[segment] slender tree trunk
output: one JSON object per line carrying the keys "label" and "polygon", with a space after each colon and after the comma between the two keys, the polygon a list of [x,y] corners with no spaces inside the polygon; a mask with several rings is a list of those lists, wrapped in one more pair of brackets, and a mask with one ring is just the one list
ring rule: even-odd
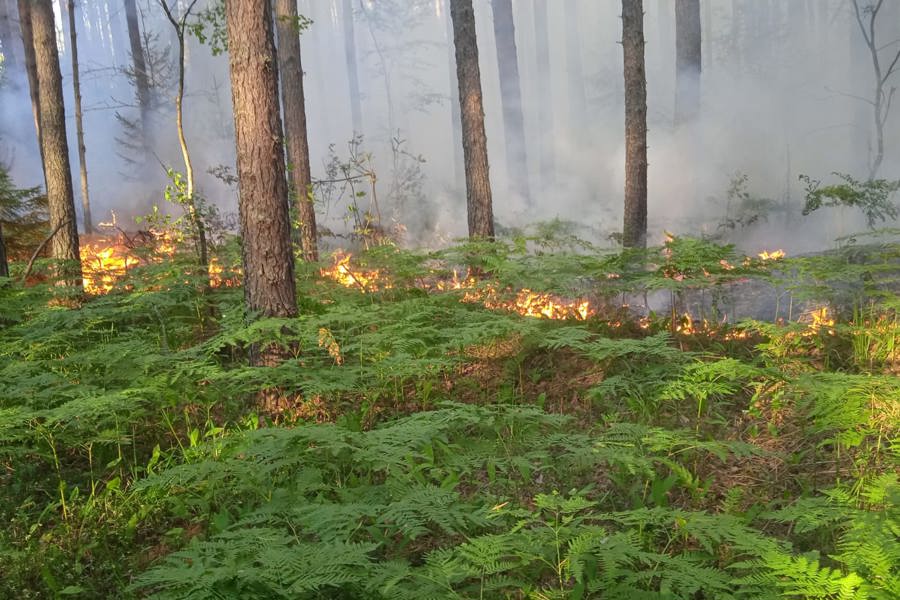
{"label": "slender tree trunk", "polygon": [[0,277],[9,277],[9,271],[8,262],[5,243],[3,235],[2,226],[2,222],[0,222]]}
{"label": "slender tree trunk", "polygon": [[[278,96],[278,81],[276,55],[273,39],[271,6],[269,2],[249,2],[245,0],[225,0],[226,12],[239,185],[239,208],[241,225],[245,299],[250,313],[270,317],[292,317],[298,315],[284,164],[284,154]],[[257,364],[266,363],[266,355],[255,358]]]}
{"label": "slender tree trunk", "polygon": [[186,22],[198,0],[192,0],[182,14],[180,20],[176,19],[169,8],[166,0],[158,0],[162,7],[175,32],[178,48],[178,75],[175,101],[177,134],[185,168],[186,196],[185,201],[188,215],[197,234],[199,260],[201,266],[207,267],[209,262],[205,227],[202,216],[197,208],[194,190],[194,171],[191,157],[185,134],[183,105],[185,88],[186,54]]}
{"label": "slender tree trunk", "polygon": [[52,240],[52,257],[65,261],[62,273],[66,284],[80,287],[82,283],[75,209],[66,130],[62,83],[57,46],[54,16],[51,0],[32,0],[31,21],[37,70],[41,140],[44,150],[44,162],[46,185],[51,229],[60,228]]}
{"label": "slender tree trunk", "polygon": [[[456,75],[456,61],[454,51],[452,19],[445,19],[446,27],[446,35],[448,51],[448,65],[451,115],[451,127],[453,143],[454,170],[453,189],[460,189],[459,184],[464,178],[464,170],[465,172],[463,153],[462,130],[459,95],[459,90]],[[449,16],[449,0],[445,0],[446,12]]]}
{"label": "slender tree trunk", "polygon": [[527,165],[527,158],[521,90],[515,34],[515,27],[511,0],[492,0],[494,30],[496,45],[505,138],[507,167],[511,190],[529,205],[531,204]]}
{"label": "slender tree trunk", "polygon": [[576,141],[583,142],[587,132],[586,125],[590,120],[587,115],[587,106],[584,82],[585,80],[582,61],[582,45],[579,31],[580,25],[577,4],[564,7],[565,20],[567,36],[566,41],[566,53],[569,108],[569,122],[571,134]]}
{"label": "slender tree trunk", "polygon": [[699,114],[701,65],[701,17],[699,0],[676,0],[675,8],[676,16],[676,87],[675,120],[677,126],[695,121]]}
{"label": "slender tree trunk", "polygon": [[276,23],[278,46],[278,58],[281,81],[282,102],[284,109],[284,123],[290,179],[297,202],[297,210],[300,223],[300,238],[304,259],[309,262],[318,261],[316,219],[312,192],[301,53],[299,33],[296,25],[298,14],[295,0],[275,0]]}
{"label": "slender tree trunk", "polygon": [[38,78],[32,22],[32,0],[18,0],[18,8],[20,29],[23,45],[23,53],[32,107],[35,130],[43,169],[44,169],[44,146],[42,142]]}
{"label": "slender tree trunk", "polygon": [[622,0],[622,7],[625,98],[625,135],[626,147],[623,246],[628,247],[646,247],[647,237],[647,127],[646,82],[644,54],[643,11],[642,0]]}
{"label": "slender tree trunk", "polygon": [[354,136],[362,132],[362,116],[360,92],[357,62],[357,54],[352,0],[343,0],[343,13],[344,45],[349,87],[351,115]]}
{"label": "slender tree trunk", "polygon": [[900,50],[891,49],[887,60],[883,66],[878,52],[886,48],[891,48],[891,44],[880,47],[876,37],[877,31],[878,18],[883,5],[883,0],[879,0],[870,6],[868,10],[860,6],[858,0],[852,0],[852,5],[857,23],[870,54],[875,82],[874,91],[874,96],[871,102],[873,109],[873,121],[875,137],[875,145],[874,156],[870,161],[869,180],[875,180],[884,158],[885,146],[885,128],[896,89],[892,87],[887,89],[888,81],[900,66]]}
{"label": "slender tree trunk", "polygon": [[74,0],[67,0],[68,18],[73,76],[73,83],[75,110],[75,117],[79,162],[81,193],[84,233],[89,234],[93,233],[92,217],[91,213],[86,158],[86,149],[84,139],[83,117],[77,42]]}
{"label": "slender tree trunk", "polygon": [[135,0],[124,0],[127,27],[128,31],[136,92],[141,118],[141,126],[145,144],[149,145],[151,132],[150,127],[150,90],[137,10]]}
{"label": "slender tree trunk", "polygon": [[535,32],[535,44],[537,64],[537,73],[539,85],[538,114],[541,187],[544,192],[551,189],[555,182],[554,137],[553,99],[550,69],[549,29],[548,25],[549,11],[549,3],[545,0],[534,0],[533,5],[534,9],[533,13]]}
{"label": "slender tree trunk", "polygon": [[494,238],[494,227],[487,147],[485,128],[474,11],[471,0],[451,0],[451,16],[453,24],[455,53],[456,59],[466,177],[468,225],[470,238]]}

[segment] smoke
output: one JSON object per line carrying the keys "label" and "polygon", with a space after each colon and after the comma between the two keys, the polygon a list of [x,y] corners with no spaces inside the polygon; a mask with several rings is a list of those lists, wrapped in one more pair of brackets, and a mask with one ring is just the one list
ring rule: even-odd
{"label": "smoke", "polygon": [[[708,0],[702,3],[703,56],[700,118],[688,127],[674,128],[675,80],[674,5],[669,0],[644,0],[649,126],[649,218],[651,243],[661,241],[664,231],[726,237],[750,251],[777,244],[794,253],[830,246],[832,238],[865,228],[864,219],[852,211],[826,210],[801,218],[803,191],[798,174],[824,178],[834,170],[865,177],[873,136],[871,107],[857,97],[870,98],[875,85],[871,62],[847,0],[797,2]],[[495,213],[499,225],[509,228],[555,218],[574,222],[580,234],[602,243],[621,228],[624,160],[624,109],[619,2],[526,0],[513,1],[532,204],[512,192],[505,155],[499,74],[489,0],[474,0]],[[352,0],[365,151],[370,152],[378,177],[378,202],[383,220],[402,226],[408,244],[433,245],[465,234],[465,189],[454,138],[451,108],[453,69],[448,0]],[[175,131],[172,89],[158,89],[159,108],[153,118],[154,153],[132,166],[120,157],[123,129],[115,114],[138,118],[134,89],[125,73],[131,64],[124,10],[119,0],[81,0],[77,6],[88,164],[95,220],[107,220],[115,210],[120,224],[163,203],[164,165],[182,169]],[[299,10],[314,21],[301,39],[313,178],[324,178],[332,147],[340,160],[346,160],[353,132],[344,36],[344,3],[339,0],[300,0]],[[236,212],[236,191],[206,172],[210,167],[235,165],[227,56],[215,56],[192,36],[188,39],[185,111],[187,136],[198,177],[198,190],[223,213]],[[23,187],[39,184],[40,176],[27,84],[20,70],[10,69],[0,95],[0,141],[12,163],[14,180]],[[174,36],[155,0],[138,0],[143,27],[157,36],[155,50],[175,58]],[[746,174],[745,193],[772,201],[749,224],[732,224],[739,208],[726,192],[738,174]],[[900,177],[900,115],[888,120],[882,177]],[[73,113],[68,39],[64,3],[56,8],[67,114]],[[887,2],[877,32],[883,45],[900,39],[900,5]],[[543,78],[538,70],[535,18],[548,18],[550,72]],[[320,211],[324,228],[346,232],[348,199],[345,195]],[[539,118],[542,90],[550,87],[552,126],[542,130]],[[540,172],[541,144],[548,144],[554,159],[553,172]],[[578,24],[578,61],[572,61],[572,22]],[[77,166],[73,121],[69,124],[73,171]],[[583,105],[573,94],[584,93]]]}

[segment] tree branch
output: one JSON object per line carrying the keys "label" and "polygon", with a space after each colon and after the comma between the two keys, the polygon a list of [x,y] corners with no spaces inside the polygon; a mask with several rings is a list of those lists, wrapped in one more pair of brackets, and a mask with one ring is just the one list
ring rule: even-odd
{"label": "tree branch", "polygon": [[24,283],[28,276],[31,272],[35,261],[37,257],[45,248],[52,239],[60,230],[71,222],[71,219],[67,219],[59,224],[57,226],[42,242],[37,248],[32,255],[21,278],[20,282]]}

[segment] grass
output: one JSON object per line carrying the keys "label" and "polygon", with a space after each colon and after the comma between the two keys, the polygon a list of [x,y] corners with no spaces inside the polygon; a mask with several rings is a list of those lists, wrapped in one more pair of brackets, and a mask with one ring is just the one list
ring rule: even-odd
{"label": "grass", "polygon": [[[376,278],[365,286],[341,286],[308,264],[298,267],[300,318],[247,321],[240,288],[204,288],[181,257],[133,270],[109,295],[74,299],[54,285],[0,284],[0,513],[0,597],[31,598],[896,598],[900,593],[898,446],[900,384],[897,380],[896,245],[865,246],[813,257],[772,261],[738,256],[733,248],[679,237],[643,256],[604,253],[577,241],[522,238],[492,244],[468,244],[430,255],[381,246],[354,258],[351,267]],[[721,309],[748,280],[792,296],[793,321],[721,323]],[[549,320],[525,317],[503,308],[522,288],[592,303],[588,319]],[[474,262],[487,274],[477,289],[437,290],[455,266]],[[287,359],[275,368],[246,367],[250,346],[282,344]],[[632,308],[647,294],[671,298],[676,310],[645,313]],[[686,321],[679,306],[701,306],[707,313]]]}

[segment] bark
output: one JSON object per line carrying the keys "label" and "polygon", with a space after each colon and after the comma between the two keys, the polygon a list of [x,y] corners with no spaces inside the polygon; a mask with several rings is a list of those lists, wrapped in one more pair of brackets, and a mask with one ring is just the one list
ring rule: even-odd
{"label": "bark", "polygon": [[175,32],[178,48],[178,76],[175,100],[177,134],[185,168],[186,196],[184,200],[188,215],[197,234],[198,250],[200,266],[208,267],[208,252],[205,228],[202,216],[197,207],[194,192],[194,173],[192,161],[185,134],[183,105],[184,99],[186,61],[185,54],[186,39],[186,22],[198,0],[192,0],[182,14],[177,20],[168,5],[166,0],[158,0]]}
{"label": "bark", "polygon": [[296,24],[298,16],[296,0],[275,0],[276,23],[278,46],[278,61],[281,80],[282,101],[284,109],[284,128],[290,181],[292,185],[299,219],[300,238],[304,259],[310,262],[318,261],[316,219],[312,192],[306,115],[300,40]]}
{"label": "bark", "polygon": [[[453,145],[454,168],[453,189],[459,189],[459,182],[464,179],[464,166],[461,117],[460,111],[459,92],[456,75],[456,63],[454,51],[452,19],[446,19],[446,33],[448,52],[448,64],[451,116],[451,126]],[[449,0],[445,0],[446,5],[449,6]],[[449,8],[445,11],[449,14]]]}
{"label": "bark", "polygon": [[527,166],[527,158],[521,90],[515,34],[515,27],[511,0],[492,0],[493,23],[496,45],[505,138],[507,167],[511,191],[531,205]]}
{"label": "bark", "polygon": [[150,135],[149,121],[150,117],[150,89],[138,16],[135,0],[124,0],[126,19],[133,67],[133,73],[141,119],[141,125],[145,143],[149,143]]}
{"label": "bark", "polygon": [[226,10],[239,185],[239,209],[243,241],[242,248],[245,298],[249,312],[263,316],[290,317],[297,315],[297,306],[287,198],[281,121],[279,109],[277,63],[273,39],[271,6],[269,2],[248,2],[244,0],[226,0]]}
{"label": "bark", "polygon": [[626,143],[623,245],[627,247],[646,247],[647,237],[647,125],[646,80],[644,53],[643,13],[642,0],[622,0],[622,6],[625,103],[625,138]]}
{"label": "bark", "polygon": [[553,105],[552,86],[550,71],[549,31],[548,23],[549,13],[549,3],[545,0],[534,0],[534,9],[533,13],[535,32],[535,42],[537,66],[537,74],[539,85],[538,110],[539,144],[540,159],[539,164],[542,190],[546,192],[552,187],[555,181]]}
{"label": "bark", "polygon": [[676,87],[675,120],[677,126],[695,121],[699,114],[700,98],[701,59],[702,48],[701,41],[701,17],[699,0],[676,0],[675,8],[676,22]]}
{"label": "bark", "polygon": [[65,261],[62,271],[63,279],[67,285],[82,286],[76,218],[66,130],[64,102],[53,9],[51,0],[31,0],[31,20],[37,71],[41,141],[43,148],[45,177],[51,228],[60,228],[52,240],[52,257]]}
{"label": "bark", "polygon": [[44,147],[42,143],[38,77],[32,23],[32,0],[18,0],[18,8],[20,29],[23,45],[23,53],[26,73],[28,82],[35,129],[42,165],[44,169]]}
{"label": "bark", "polygon": [[2,222],[0,222],[0,277],[4,277],[9,278],[8,258],[7,260],[6,248],[2,228]]}
{"label": "bark", "polygon": [[451,0],[451,11],[459,92],[467,194],[467,211],[469,236],[473,238],[494,238],[494,227],[487,147],[484,119],[483,101],[480,76],[474,12],[471,0]]}
{"label": "bark", "polygon": [[86,149],[84,139],[83,117],[76,29],[74,0],[68,0],[67,4],[73,78],[73,85],[75,109],[75,117],[79,162],[81,194],[83,217],[83,226],[85,234],[92,234],[93,230],[86,161]]}
{"label": "bark", "polygon": [[357,62],[357,55],[352,0],[343,0],[343,20],[345,56],[348,76],[350,109],[354,136],[362,132],[362,114]]}

